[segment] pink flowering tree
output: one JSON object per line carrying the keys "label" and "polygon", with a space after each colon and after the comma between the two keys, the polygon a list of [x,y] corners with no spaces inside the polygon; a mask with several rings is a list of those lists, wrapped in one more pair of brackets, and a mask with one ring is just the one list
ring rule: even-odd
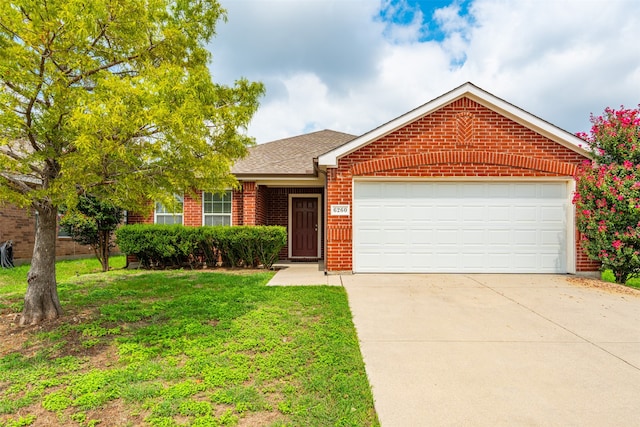
{"label": "pink flowering tree", "polygon": [[582,133],[577,134],[588,143],[592,156],[592,161],[586,161],[578,171],[576,177],[577,185],[573,200],[577,213],[577,227],[581,233],[582,245],[589,257],[602,263],[602,268],[612,270],[618,283],[625,283],[629,278],[640,275],[640,105],[638,109],[625,109],[615,110],[607,108],[602,116],[591,116],[592,127],[590,134]]}

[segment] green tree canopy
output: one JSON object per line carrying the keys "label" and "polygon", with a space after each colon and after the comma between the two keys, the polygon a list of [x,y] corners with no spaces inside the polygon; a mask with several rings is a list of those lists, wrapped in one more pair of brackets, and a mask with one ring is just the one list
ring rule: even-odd
{"label": "green tree canopy", "polygon": [[[21,323],[31,323],[60,314],[55,287],[55,231],[58,206],[75,206],[79,194],[87,192],[129,209],[145,207],[149,199],[171,203],[173,193],[198,189],[214,192],[236,184],[229,167],[244,154],[252,139],[243,133],[258,106],[258,100],[264,91],[263,85],[240,79],[231,87],[213,83],[208,68],[210,56],[204,45],[214,36],[216,25],[226,14],[216,0],[3,0],[0,7],[0,200],[36,210],[40,218]],[[51,291],[51,301],[35,301],[29,293],[40,287]]]}

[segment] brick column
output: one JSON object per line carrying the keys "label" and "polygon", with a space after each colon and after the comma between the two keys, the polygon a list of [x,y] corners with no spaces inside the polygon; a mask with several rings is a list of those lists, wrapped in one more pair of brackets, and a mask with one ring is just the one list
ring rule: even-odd
{"label": "brick column", "polygon": [[183,224],[186,226],[202,226],[202,193],[200,192],[192,196],[185,194],[184,198],[183,213]]}
{"label": "brick column", "polygon": [[256,225],[256,215],[257,187],[255,182],[243,182],[243,225]]}
{"label": "brick column", "polygon": [[[335,272],[340,271],[351,271],[353,267],[352,264],[352,217],[353,213],[352,198],[352,176],[343,165],[338,169],[329,169],[327,175],[327,210],[324,215],[327,215],[327,252],[325,255],[326,270]],[[334,204],[340,204],[351,205],[350,216],[334,216],[330,215],[330,206]]]}

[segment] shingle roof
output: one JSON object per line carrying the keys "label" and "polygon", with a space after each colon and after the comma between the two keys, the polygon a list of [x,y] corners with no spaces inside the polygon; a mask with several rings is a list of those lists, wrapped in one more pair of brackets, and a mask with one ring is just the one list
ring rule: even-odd
{"label": "shingle roof", "polygon": [[313,159],[324,153],[332,150],[339,146],[356,138],[356,136],[331,130],[324,130],[260,144],[250,148],[248,156],[240,160],[233,166],[232,171],[236,176],[249,175],[315,175],[313,164]]}

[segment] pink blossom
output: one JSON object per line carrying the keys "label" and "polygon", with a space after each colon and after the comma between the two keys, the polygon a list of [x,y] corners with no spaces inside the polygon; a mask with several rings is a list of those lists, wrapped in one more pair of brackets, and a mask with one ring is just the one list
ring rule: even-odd
{"label": "pink blossom", "polygon": [[616,240],[612,242],[612,246],[617,250],[622,246],[622,242],[620,240]]}

